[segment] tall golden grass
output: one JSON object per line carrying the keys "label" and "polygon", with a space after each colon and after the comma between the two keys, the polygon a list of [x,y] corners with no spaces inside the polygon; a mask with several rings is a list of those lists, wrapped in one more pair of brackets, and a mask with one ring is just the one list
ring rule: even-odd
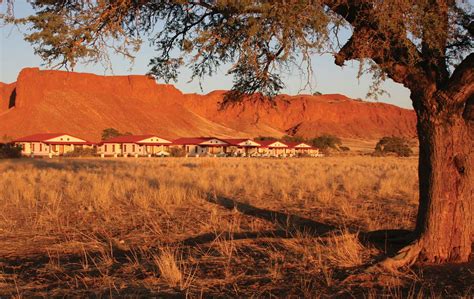
{"label": "tall golden grass", "polygon": [[[224,296],[317,295],[332,294],[337,288],[337,280],[341,273],[369,262],[383,251],[361,243],[359,234],[380,229],[413,229],[417,205],[417,164],[415,159],[358,157],[313,159],[173,158],[151,159],[70,159],[0,161],[0,256],[3,260],[0,270],[0,295],[22,296],[43,295],[148,295],[185,294],[195,296],[211,295]],[[332,229],[320,235],[318,226]],[[367,294],[371,296],[379,291],[370,290]]]}

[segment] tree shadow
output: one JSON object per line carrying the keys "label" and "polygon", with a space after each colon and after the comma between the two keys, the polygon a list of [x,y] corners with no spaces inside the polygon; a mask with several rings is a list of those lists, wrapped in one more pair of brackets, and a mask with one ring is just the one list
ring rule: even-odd
{"label": "tree shadow", "polygon": [[[208,195],[206,199],[209,202],[220,206],[229,210],[236,210],[245,215],[269,221],[279,228],[275,230],[242,232],[234,232],[206,233],[181,240],[181,243],[185,245],[196,245],[208,243],[214,241],[218,234],[221,239],[228,240],[253,239],[262,238],[292,238],[298,234],[305,234],[310,236],[323,238],[329,235],[337,235],[342,233],[342,227],[320,222],[307,218],[292,214],[261,208],[226,197],[212,195]],[[355,227],[344,227],[345,231],[358,234],[360,242],[366,246],[372,246],[384,252],[384,255],[393,255],[409,243],[415,239],[412,231],[399,229],[370,231],[362,231]]]}
{"label": "tree shadow", "polygon": [[[138,297],[183,298],[185,293],[172,287],[153,290],[144,285],[136,284],[130,284],[119,289],[113,286],[108,286],[100,283],[105,277],[118,277],[126,281],[142,280],[149,277],[151,265],[146,256],[139,251],[132,249],[123,250],[112,245],[106,236],[96,235],[104,250],[97,248],[83,252],[64,253],[59,251],[49,251],[43,254],[37,253],[25,256],[0,256],[0,266],[2,270],[2,283],[0,289],[0,298],[13,296],[17,296],[21,293],[21,297],[36,297],[40,294],[48,293],[48,297],[71,297],[90,297],[97,298],[118,296],[134,298]],[[127,267],[133,259],[139,259],[143,268],[130,273]],[[110,264],[103,264],[105,251],[110,260]],[[40,280],[37,284],[29,282],[33,277]],[[76,279],[83,276],[86,280]]]}
{"label": "tree shadow", "polygon": [[277,229],[275,230],[256,231],[234,232],[227,231],[219,232],[213,232],[201,234],[193,237],[187,238],[177,243],[184,245],[189,246],[194,246],[213,242],[218,238],[221,240],[240,240],[249,239],[272,238],[294,238],[288,231],[281,229]]}
{"label": "tree shadow", "polygon": [[289,214],[277,211],[255,207],[249,204],[240,202],[230,198],[219,196],[209,196],[205,199],[209,202],[216,204],[230,210],[234,209],[243,214],[265,220],[269,221],[281,228],[291,233],[302,232],[315,236],[324,236],[331,232],[337,231],[338,227],[320,222],[315,221],[311,219],[292,214]]}

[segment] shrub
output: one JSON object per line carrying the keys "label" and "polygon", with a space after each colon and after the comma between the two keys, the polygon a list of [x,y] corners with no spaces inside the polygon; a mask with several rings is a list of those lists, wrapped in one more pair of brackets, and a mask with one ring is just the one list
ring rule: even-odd
{"label": "shrub", "polygon": [[395,155],[406,157],[410,156],[413,153],[409,145],[409,141],[402,137],[397,137],[393,136],[389,137],[386,136],[379,140],[379,141],[376,145],[374,153],[376,155],[397,154]]}
{"label": "shrub", "polygon": [[20,158],[21,156],[21,147],[12,145],[10,144],[0,144],[0,159],[16,158]]}
{"label": "shrub", "polygon": [[258,136],[260,137],[256,137],[255,140],[256,141],[277,141],[278,139],[274,137],[266,136]]}
{"label": "shrub", "polygon": [[281,141],[286,142],[307,142],[306,139],[300,136],[296,136],[284,135],[281,139]]}
{"label": "shrub", "polygon": [[186,154],[185,150],[183,148],[179,147],[170,147],[169,152],[171,157],[184,157]]}
{"label": "shrub", "polygon": [[85,148],[75,147],[73,151],[65,153],[64,154],[63,156],[66,157],[91,157],[96,156],[97,152],[96,148]]}
{"label": "shrub", "polygon": [[132,133],[128,132],[122,133],[116,129],[114,128],[107,128],[102,131],[102,140],[106,140],[117,137],[121,136],[125,136],[132,135]]}
{"label": "shrub", "polygon": [[333,135],[322,135],[318,137],[311,140],[311,144],[315,147],[316,147],[322,150],[331,149],[338,149],[338,148],[342,143],[341,139],[340,138]]}

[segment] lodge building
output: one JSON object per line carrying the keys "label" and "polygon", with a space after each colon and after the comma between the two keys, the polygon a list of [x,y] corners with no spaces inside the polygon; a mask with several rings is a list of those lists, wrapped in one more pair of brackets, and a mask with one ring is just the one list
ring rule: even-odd
{"label": "lodge building", "polygon": [[132,156],[136,157],[141,156],[169,156],[169,147],[172,143],[172,141],[153,135],[129,135],[127,136],[120,136],[103,141],[97,145],[97,153],[103,157],[108,156],[125,156],[123,157]]}
{"label": "lodge building", "polygon": [[64,133],[47,133],[32,135],[13,140],[13,144],[22,147],[22,155],[34,157],[41,156],[60,156],[74,151],[78,149],[95,149],[98,156],[105,157],[159,157],[170,156],[172,150],[177,149],[189,157],[201,157],[205,156],[220,157],[273,157],[320,156],[319,150],[303,142],[286,142],[274,140],[259,141],[243,138],[192,137],[180,138],[172,140],[155,135],[133,135],[121,136],[95,143]]}
{"label": "lodge building", "polygon": [[23,137],[13,141],[14,144],[21,147],[21,155],[35,157],[33,156],[60,156],[73,151],[78,148],[84,149],[85,148],[94,148],[95,143],[64,133],[45,133],[41,134],[36,134]]}

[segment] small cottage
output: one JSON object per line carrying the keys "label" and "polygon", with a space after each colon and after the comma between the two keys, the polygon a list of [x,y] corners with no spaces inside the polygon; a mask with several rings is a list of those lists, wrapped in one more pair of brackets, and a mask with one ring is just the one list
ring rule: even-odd
{"label": "small cottage", "polygon": [[245,139],[241,138],[242,139],[225,139],[223,140],[229,144],[226,148],[226,153],[231,156],[255,156],[257,153],[258,149],[261,145],[261,144],[253,140],[249,139]]}
{"label": "small cottage", "polygon": [[174,140],[172,146],[180,148],[185,151],[187,156],[197,156],[195,157],[204,156],[226,156],[226,148],[230,145],[225,140],[213,137],[193,137],[191,138],[181,138]]}
{"label": "small cottage", "polygon": [[98,153],[102,156],[124,156],[122,157],[132,156],[136,157],[141,156],[169,156],[169,147],[172,143],[171,141],[154,135],[128,135],[124,136],[121,136],[102,141],[98,147]]}
{"label": "small cottage", "polygon": [[77,148],[93,148],[96,144],[65,133],[44,133],[42,134],[36,134],[27,136],[14,140],[13,143],[22,148],[22,155],[34,157],[35,156],[60,156],[66,153],[74,151]]}
{"label": "small cottage", "polygon": [[263,141],[257,141],[261,144],[257,151],[259,155],[263,156],[276,157],[285,157],[289,154],[288,145],[282,142],[274,140],[267,140]]}
{"label": "small cottage", "polygon": [[292,156],[317,156],[319,152],[319,150],[306,143],[302,142],[285,142],[286,145],[288,145],[288,149],[287,153],[289,153],[291,157]]}

